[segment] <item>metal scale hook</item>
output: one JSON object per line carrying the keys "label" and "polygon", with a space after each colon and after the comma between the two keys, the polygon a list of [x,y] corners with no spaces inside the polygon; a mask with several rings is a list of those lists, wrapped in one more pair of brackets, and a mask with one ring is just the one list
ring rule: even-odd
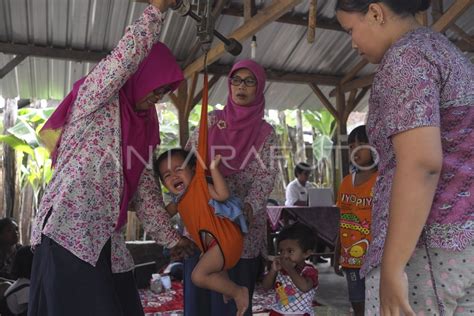
{"label": "metal scale hook", "polygon": [[226,51],[235,56],[238,56],[242,50],[242,46],[238,41],[233,38],[227,38],[223,35],[214,29],[214,20],[212,14],[212,4],[213,0],[197,0],[197,13],[192,11],[190,0],[176,0],[176,4],[172,9],[182,16],[189,16],[197,22],[197,35],[202,45],[202,49],[206,52],[208,52],[214,35],[224,43]]}

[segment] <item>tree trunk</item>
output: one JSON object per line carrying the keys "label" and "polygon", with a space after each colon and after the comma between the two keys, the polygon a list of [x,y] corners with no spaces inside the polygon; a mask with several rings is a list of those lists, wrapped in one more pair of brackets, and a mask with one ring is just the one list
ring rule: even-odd
{"label": "tree trunk", "polygon": [[27,184],[21,192],[21,198],[20,213],[18,218],[20,237],[20,243],[25,244],[30,244],[31,230],[31,226],[33,217],[34,199],[34,193],[32,188],[30,184]]}
{"label": "tree trunk", "polygon": [[303,126],[302,113],[301,109],[297,109],[296,114],[296,149],[296,153],[295,158],[296,162],[306,162],[307,159],[305,149],[305,144],[303,134]]}
{"label": "tree trunk", "polygon": [[286,160],[286,170],[283,168],[285,172],[283,172],[283,178],[285,183],[289,183],[289,179],[292,179],[293,177],[290,173],[292,174],[293,170],[292,147],[289,138],[289,132],[288,127],[286,123],[286,117],[284,111],[279,111],[279,116],[280,126],[282,126],[284,130],[281,138],[282,154]]}
{"label": "tree trunk", "polygon": [[[4,215],[7,217],[13,217],[14,213],[16,197],[15,190],[16,192],[16,165],[15,152],[8,144],[3,144],[4,155],[3,160],[3,172],[4,194],[4,199],[3,203]],[[16,118],[17,110],[17,102],[11,99],[7,99],[6,104],[4,118],[4,128],[5,132],[10,127],[14,126]]]}

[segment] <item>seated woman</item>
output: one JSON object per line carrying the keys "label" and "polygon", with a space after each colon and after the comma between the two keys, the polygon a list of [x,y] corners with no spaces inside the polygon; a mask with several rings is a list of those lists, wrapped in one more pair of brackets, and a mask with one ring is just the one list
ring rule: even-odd
{"label": "seated woman", "polygon": [[18,242],[19,241],[18,226],[14,220],[10,218],[4,218],[0,220],[0,277],[6,279],[11,280],[15,279],[11,272],[13,260],[17,251],[21,246]]}

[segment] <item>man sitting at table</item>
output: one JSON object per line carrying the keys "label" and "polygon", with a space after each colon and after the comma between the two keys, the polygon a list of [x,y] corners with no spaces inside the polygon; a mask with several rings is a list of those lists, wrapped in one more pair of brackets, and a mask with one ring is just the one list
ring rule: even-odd
{"label": "man sitting at table", "polygon": [[308,206],[308,188],[312,188],[314,187],[308,180],[309,176],[311,172],[311,166],[306,163],[302,162],[296,165],[294,170],[295,178],[292,182],[289,183],[286,189],[286,197],[285,206]]}
{"label": "man sitting at table", "polygon": [[[289,183],[286,189],[286,197],[285,206],[308,206],[308,189],[316,187],[308,181],[309,177],[311,173],[311,167],[308,163],[301,162],[296,165],[294,170],[295,178],[292,182]],[[316,253],[323,253],[327,245],[320,238],[316,238]],[[324,263],[327,261],[322,258],[318,256],[313,258],[315,263]],[[284,225],[289,224],[288,219],[284,217],[286,213],[282,214]]]}

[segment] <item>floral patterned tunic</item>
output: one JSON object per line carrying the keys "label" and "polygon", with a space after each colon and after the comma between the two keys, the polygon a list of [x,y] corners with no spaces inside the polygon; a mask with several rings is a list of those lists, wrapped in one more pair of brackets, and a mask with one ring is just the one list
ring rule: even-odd
{"label": "floral patterned tunic", "polygon": [[[146,56],[154,43],[158,41],[161,27],[164,17],[154,6],[148,6],[139,19],[129,27],[115,49],[93,69],[81,87],[71,111],[69,121],[64,128],[58,153],[58,158],[53,177],[45,192],[34,223],[31,244],[36,245],[40,244],[42,233],[47,236],[82,260],[94,266],[105,243],[111,238],[112,256],[112,273],[130,271],[133,267],[133,260],[125,245],[123,229],[117,232],[115,228],[119,212],[123,184],[120,117],[118,91]],[[160,187],[155,180],[150,166],[143,171],[137,191],[132,202],[137,215],[144,227],[158,243],[171,247],[178,242],[179,236],[171,226],[168,215],[164,209]],[[46,215],[52,210],[49,219],[45,222]]]}
{"label": "floral patterned tunic", "polygon": [[373,220],[372,228],[373,240],[362,271],[364,274],[380,264],[387,230],[391,189],[396,163],[391,137],[399,133],[419,127],[436,126],[440,128],[443,154],[443,163],[442,170],[430,213],[424,229],[423,241],[429,248],[441,248],[460,251],[469,245],[474,236],[474,199],[473,195],[474,163],[473,151],[474,145],[474,67],[447,38],[427,28],[419,28],[406,34],[388,50],[378,68],[369,102],[368,133],[371,144],[375,146],[380,156],[379,170],[380,174],[374,189]]}
{"label": "floral patterned tunic", "polygon": [[[261,149],[258,151],[259,157],[254,159],[240,172],[227,176],[225,179],[232,194],[240,198],[243,203],[248,203],[252,206],[254,218],[252,225],[250,226],[249,233],[245,235],[243,252],[241,257],[247,259],[256,257],[260,254],[267,255],[266,244],[267,222],[266,208],[267,200],[273,189],[276,177],[278,173],[278,167],[276,158],[280,157],[278,150],[278,143],[276,134],[273,130],[267,137]],[[195,129],[186,146],[187,150],[197,146],[199,132],[199,128]],[[209,115],[209,126],[214,126],[217,122],[216,118],[211,112]]]}

